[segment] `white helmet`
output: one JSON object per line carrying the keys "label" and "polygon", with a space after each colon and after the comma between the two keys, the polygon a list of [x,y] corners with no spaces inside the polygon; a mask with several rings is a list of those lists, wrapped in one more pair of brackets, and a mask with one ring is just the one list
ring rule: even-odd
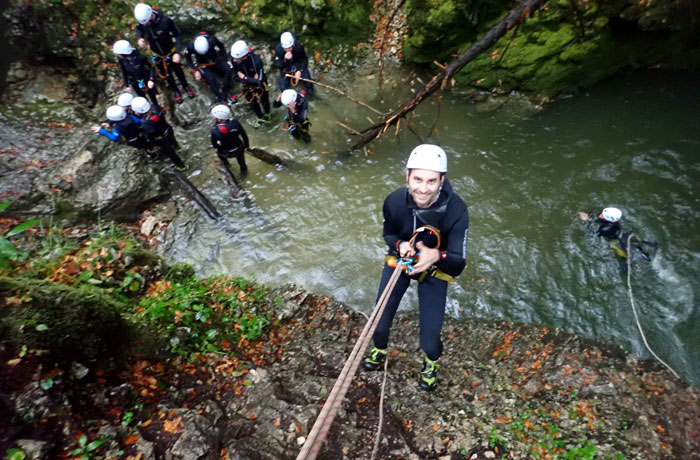
{"label": "white helmet", "polygon": [[113,53],[119,55],[130,55],[134,49],[127,40],[119,40],[114,43],[113,48]]}
{"label": "white helmet", "polygon": [[134,98],[133,94],[128,92],[127,92],[120,94],[117,100],[117,105],[125,108],[130,106]]}
{"label": "white helmet", "polygon": [[112,121],[118,121],[123,120],[127,116],[126,112],[123,107],[117,105],[113,105],[108,108],[106,112],[107,118]]}
{"label": "white helmet", "polygon": [[194,40],[194,47],[196,52],[203,55],[207,53],[209,49],[209,43],[206,37],[201,35]]}
{"label": "white helmet", "polygon": [[281,95],[281,102],[284,106],[288,106],[292,102],[296,101],[297,97],[297,94],[295,90],[291,89],[286,89],[288,90],[283,91]]}
{"label": "white helmet", "polygon": [[242,58],[247,55],[249,51],[248,46],[244,40],[238,40],[232,45],[231,50],[231,56],[234,58]]}
{"label": "white helmet", "polygon": [[148,23],[151,19],[152,13],[152,8],[148,5],[144,3],[140,3],[135,6],[134,11],[134,15],[138,23],[143,25]]}
{"label": "white helmet", "polygon": [[621,219],[622,215],[622,211],[620,209],[613,207],[608,207],[602,210],[602,218],[609,222],[613,223],[617,222]]}
{"label": "white helmet", "polygon": [[291,47],[295,44],[295,40],[293,35],[289,32],[284,32],[283,34],[282,32],[280,39],[281,45],[283,48],[287,48]]}
{"label": "white helmet", "polygon": [[445,173],[447,172],[447,161],[446,154],[443,149],[435,145],[429,144],[422,144],[413,149],[406,164],[406,169],[422,169]]}
{"label": "white helmet", "polygon": [[137,97],[132,100],[131,107],[134,112],[138,114],[145,114],[151,109],[151,105],[147,99],[143,97]]}
{"label": "white helmet", "polygon": [[231,116],[231,112],[228,106],[223,104],[220,104],[213,107],[210,113],[214,118],[224,120],[228,120]]}

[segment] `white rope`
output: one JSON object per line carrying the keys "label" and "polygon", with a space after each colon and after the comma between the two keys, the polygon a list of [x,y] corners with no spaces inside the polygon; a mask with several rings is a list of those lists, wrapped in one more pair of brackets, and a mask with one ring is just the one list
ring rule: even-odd
{"label": "white rope", "polygon": [[[634,301],[631,283],[631,240],[633,236],[636,237],[632,232],[627,239],[627,280],[629,296],[636,323],[637,325],[644,343],[649,352],[661,363],[670,370],[675,377],[680,379],[679,374],[670,366],[659,357],[655,353],[651,348],[648,343],[639,320]],[[637,237],[638,241],[639,237]]]}
{"label": "white rope", "polygon": [[379,418],[378,423],[377,432],[375,436],[375,441],[372,453],[370,460],[374,460],[377,454],[381,438],[382,427],[383,423],[383,404],[385,391],[385,387],[387,378],[387,370],[389,357],[388,354],[385,358],[384,373],[382,385],[381,390],[380,402],[379,407]]}

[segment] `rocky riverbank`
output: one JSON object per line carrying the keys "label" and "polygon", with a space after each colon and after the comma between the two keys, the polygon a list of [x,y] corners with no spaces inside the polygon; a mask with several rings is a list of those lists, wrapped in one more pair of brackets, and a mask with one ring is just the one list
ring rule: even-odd
{"label": "rocky riverbank", "polygon": [[[243,339],[224,352],[198,354],[191,360],[166,359],[156,350],[128,359],[93,363],[75,361],[49,367],[36,350],[12,355],[4,343],[1,388],[5,423],[0,424],[0,441],[3,449],[20,449],[30,458],[47,459],[92,445],[91,457],[141,459],[291,459],[295,458],[365,321],[363,316],[336,301],[289,286],[268,293],[266,305],[272,307],[272,323],[255,342]],[[429,394],[419,390],[417,382],[421,356],[416,343],[417,318],[407,313],[398,316],[392,338],[384,400],[382,435],[377,458],[428,459],[492,458],[651,459],[700,458],[700,393],[651,362],[641,362],[616,347],[590,342],[563,332],[530,325],[515,325],[500,321],[448,321],[444,331],[446,352],[441,361],[439,389]],[[383,373],[358,372],[319,458],[334,459],[368,459],[373,451]],[[181,330],[170,338],[183,337]]]}

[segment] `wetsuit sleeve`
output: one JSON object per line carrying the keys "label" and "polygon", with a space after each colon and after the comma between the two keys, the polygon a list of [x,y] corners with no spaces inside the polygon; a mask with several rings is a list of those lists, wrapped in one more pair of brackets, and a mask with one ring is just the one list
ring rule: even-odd
{"label": "wetsuit sleeve", "polygon": [[141,38],[144,38],[145,34],[144,33],[144,26],[143,26],[139,24],[139,25],[136,26],[136,36],[137,40]]}
{"label": "wetsuit sleeve", "polygon": [[263,67],[263,63],[261,58],[258,54],[253,54],[253,56],[255,64],[256,73],[258,73],[258,78],[256,82],[258,85],[261,82],[265,79],[265,75]]}
{"label": "wetsuit sleeve", "polygon": [[284,59],[284,55],[285,53],[283,48],[282,48],[280,44],[278,44],[275,50],[276,57],[275,66],[281,71],[283,71],[287,66],[287,64]]}
{"label": "wetsuit sleeve", "polygon": [[196,70],[198,66],[198,62],[195,50],[192,43],[190,43],[184,53],[188,64],[191,68]]}
{"label": "wetsuit sleeve", "polygon": [[168,22],[167,29],[171,35],[176,41],[176,46],[175,53],[180,54],[183,46],[182,41],[182,36],[181,32],[174,22],[171,18],[167,18]]}
{"label": "wetsuit sleeve", "polygon": [[129,77],[126,67],[125,63],[123,62],[123,58],[119,58],[118,61],[122,73],[122,77],[125,85],[129,85],[130,80]]}
{"label": "wetsuit sleeve", "polygon": [[383,208],[383,237],[389,248],[389,252],[394,254],[398,252],[396,249],[396,245],[400,239],[399,236],[399,229],[393,221],[390,210],[389,197],[384,201]]}
{"label": "wetsuit sleeve", "polygon": [[119,131],[115,128],[114,127],[112,132],[107,131],[105,128],[101,127],[98,133],[106,137],[112,141],[114,142],[118,141],[120,135]]}
{"label": "wetsuit sleeve", "polygon": [[219,59],[220,58],[223,58],[225,61],[228,57],[225,46],[217,37],[209,35],[210,41],[210,46],[213,48],[218,47],[219,51],[217,55]]}
{"label": "wetsuit sleeve", "polygon": [[220,146],[220,143],[217,136],[217,129],[215,128],[211,133],[211,144],[213,148],[217,150],[217,154]]}
{"label": "wetsuit sleeve", "polygon": [[249,139],[245,130],[242,125],[238,123],[239,134],[241,139],[243,140],[243,145],[244,149],[248,149],[249,147]]}
{"label": "wetsuit sleeve", "polygon": [[298,45],[299,47],[299,51],[297,57],[297,70],[304,70],[307,68],[308,64],[308,57],[303,46],[302,45]]}
{"label": "wetsuit sleeve", "polygon": [[445,253],[445,258],[442,258],[434,265],[442,271],[451,276],[457,276],[462,272],[466,265],[466,260],[468,237],[469,219],[468,212],[465,212],[454,225],[450,231],[447,240],[447,245]]}

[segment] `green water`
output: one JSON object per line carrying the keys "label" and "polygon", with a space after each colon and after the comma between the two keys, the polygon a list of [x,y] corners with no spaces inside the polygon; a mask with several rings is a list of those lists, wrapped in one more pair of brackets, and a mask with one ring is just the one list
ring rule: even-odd
{"label": "green water", "polygon": [[[448,291],[449,315],[466,319],[478,317],[537,323],[620,344],[642,358],[649,358],[634,321],[626,286],[612,252],[604,242],[585,232],[575,212],[596,210],[612,204],[624,210],[624,229],[660,244],[653,262],[634,261],[632,275],[634,294],[648,340],[656,352],[688,380],[700,386],[700,314],[696,295],[700,258],[699,209],[696,188],[700,178],[700,95],[693,75],[650,72],[618,76],[586,93],[564,98],[540,110],[519,98],[475,104],[467,95],[445,92],[432,141],[447,150],[451,185],[468,203],[471,216],[467,268]],[[251,277],[268,284],[297,283],[314,292],[330,295],[368,313],[372,308],[385,248],[381,235],[381,205],[386,195],[403,184],[403,163],[418,140],[403,128],[397,138],[392,129],[371,145],[371,155],[343,153],[353,136],[335,124],[335,119],[362,129],[375,114],[327,91],[321,91],[311,110],[313,143],[305,146],[274,126],[257,131],[249,129],[253,144],[298,161],[302,166],[282,171],[249,158],[250,173],[242,185],[250,192],[246,200],[231,200],[216,171],[208,144],[208,120],[178,132],[199,171],[192,178],[228,216],[216,225],[203,217],[180,232],[169,255],[194,264],[201,274],[227,273]],[[398,85],[383,107],[376,97],[376,77],[355,73],[325,80],[385,110],[410,95],[411,79],[391,74],[387,87],[395,80]],[[434,101],[419,108],[412,120],[424,134],[429,132],[439,109]],[[412,288],[404,299],[403,308],[416,308],[416,293]],[[235,111],[245,119],[249,112],[238,104]]]}

